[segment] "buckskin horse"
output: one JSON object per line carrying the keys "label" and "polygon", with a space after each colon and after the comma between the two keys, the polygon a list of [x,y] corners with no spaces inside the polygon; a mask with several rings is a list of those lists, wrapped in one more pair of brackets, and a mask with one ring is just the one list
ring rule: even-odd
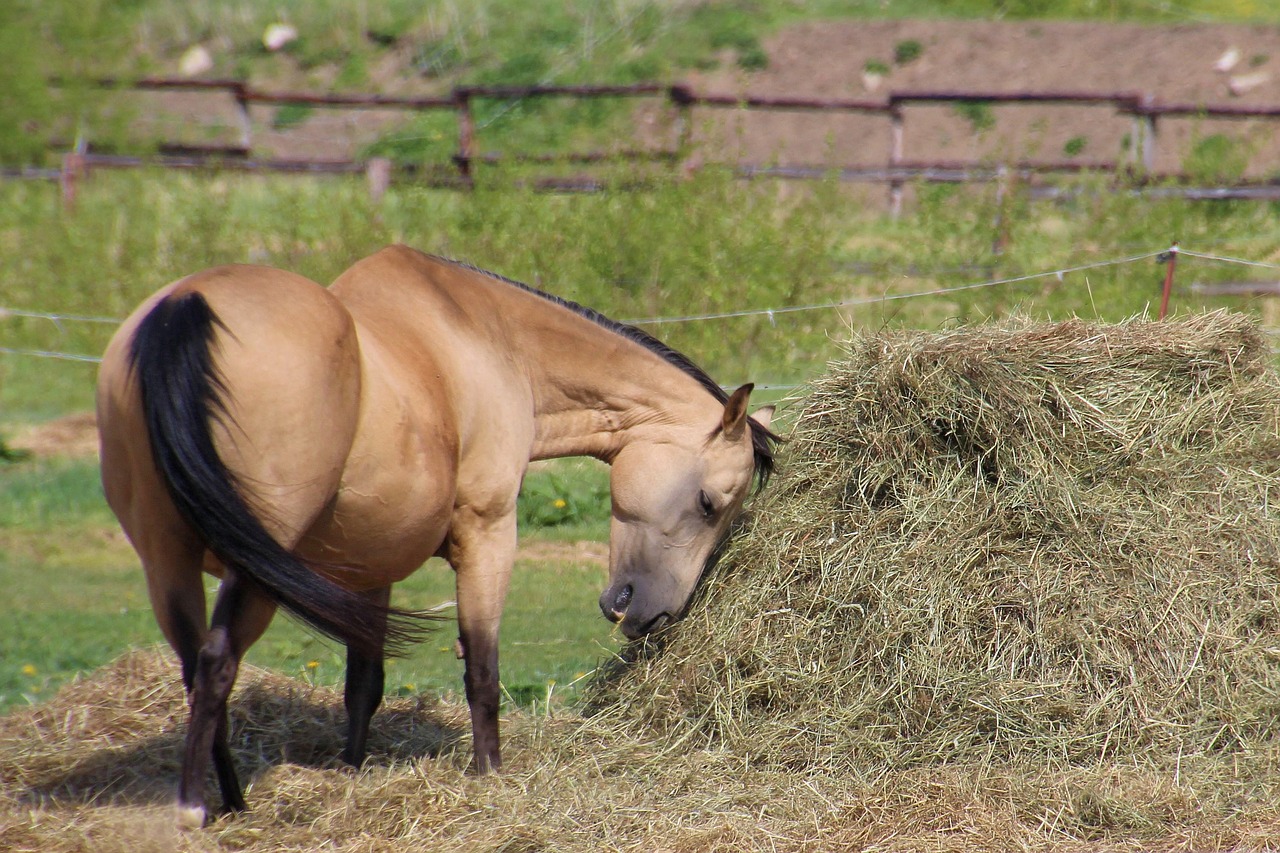
{"label": "buckskin horse", "polygon": [[[455,570],[459,646],[473,733],[474,767],[480,773],[500,767],[498,627],[517,547],[516,503],[523,476],[531,460],[586,454],[612,464],[609,580],[599,606],[629,639],[639,638],[679,618],[709,557],[743,504],[753,479],[764,482],[772,466],[771,408],[748,415],[749,384],[728,395],[705,372],[649,335],[573,303],[477,268],[393,245],[353,265],[327,289],[301,276],[262,266],[222,265],[173,282],[145,301],[112,337],[100,368],[97,401],[104,494],[141,560],[155,617],[179,659],[190,708],[177,800],[179,824],[194,828],[208,821],[203,782],[211,757],[227,812],[246,808],[228,742],[227,702],[243,655],[281,607],[346,646],[347,763],[363,762],[371,717],[383,699],[384,659],[420,634],[422,615],[391,607],[390,588],[437,554]],[[208,622],[202,573],[222,579]]]}

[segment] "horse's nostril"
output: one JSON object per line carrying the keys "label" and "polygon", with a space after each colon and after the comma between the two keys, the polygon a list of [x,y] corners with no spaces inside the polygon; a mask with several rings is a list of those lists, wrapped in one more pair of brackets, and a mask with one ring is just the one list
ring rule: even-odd
{"label": "horse's nostril", "polygon": [[609,595],[609,589],[602,594],[599,604],[602,612],[607,619],[614,623],[619,623],[624,619],[626,611],[633,597],[633,587],[628,584],[620,589],[611,599]]}

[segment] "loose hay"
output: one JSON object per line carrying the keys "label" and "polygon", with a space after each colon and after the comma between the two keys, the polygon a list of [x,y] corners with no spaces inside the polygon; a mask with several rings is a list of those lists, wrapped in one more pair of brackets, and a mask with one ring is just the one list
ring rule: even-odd
{"label": "loose hay", "polygon": [[868,774],[961,761],[1040,761],[1072,765],[1254,749],[1274,738],[1280,708],[1280,510],[1280,384],[1266,366],[1267,348],[1249,319],[1221,313],[1170,323],[1016,325],[863,336],[804,397],[779,477],[660,655],[640,661],[596,694],[605,715],[637,731],[656,730],[675,748],[718,746],[767,766]]}

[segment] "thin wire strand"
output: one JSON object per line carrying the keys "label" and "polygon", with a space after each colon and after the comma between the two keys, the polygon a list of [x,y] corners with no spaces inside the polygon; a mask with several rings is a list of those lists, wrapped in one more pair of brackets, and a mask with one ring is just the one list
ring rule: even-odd
{"label": "thin wire strand", "polygon": [[947,288],[942,288],[898,294],[890,294],[809,305],[715,313],[677,317],[654,317],[633,319],[621,321],[631,325],[659,324],[754,316],[775,316],[781,314],[872,304],[921,297],[942,295],[976,289],[1049,277],[1061,277],[1069,273],[1135,262],[1161,255],[1162,251],[1152,251],[1144,254],[1071,267],[1045,272],[1029,274],[991,281],[979,282]]}
{"label": "thin wire strand", "polygon": [[49,320],[59,326],[62,321],[98,323],[118,325],[122,320],[118,318],[88,315],[75,315],[40,312],[17,309],[12,309],[0,306],[0,319],[11,317],[18,317]]}
{"label": "thin wire strand", "polygon": [[1271,263],[1256,261],[1251,261],[1243,259],[1194,252],[1183,249],[1178,249],[1178,255],[1184,257],[1190,257],[1217,262],[1237,264],[1241,265],[1248,266],[1272,269],[1280,269],[1280,264]]}
{"label": "thin wire strand", "polygon": [[0,347],[0,354],[21,355],[88,363],[101,363],[102,359],[99,357],[80,354],[41,350],[18,349],[5,347]]}
{"label": "thin wire strand", "polygon": [[[972,283],[953,287],[836,301],[828,303],[671,317],[649,317],[621,321],[633,325],[654,325],[756,316],[766,316],[838,308],[941,295],[1051,277],[1060,277],[1076,272],[1137,262],[1161,255],[1164,251],[1153,251],[1137,255],[996,280]],[[64,314],[0,307],[0,318],[17,317],[49,320],[61,329],[63,321],[118,325],[122,320],[104,316]],[[57,351],[0,347],[0,353],[100,364],[100,357]],[[1279,264],[1215,255],[1179,248],[1177,252],[1179,256],[1217,262],[1280,270]],[[1280,334],[1277,329],[1263,329],[1264,333],[1270,335]],[[794,386],[771,386],[779,390]]]}

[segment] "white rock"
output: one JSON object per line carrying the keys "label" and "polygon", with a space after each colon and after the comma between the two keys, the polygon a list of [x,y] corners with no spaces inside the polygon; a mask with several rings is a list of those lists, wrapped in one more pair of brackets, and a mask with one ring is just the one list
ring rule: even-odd
{"label": "white rock", "polygon": [[293,25],[281,23],[276,23],[268,26],[263,35],[263,43],[266,48],[272,51],[276,51],[298,38],[298,31]]}
{"label": "white rock", "polygon": [[182,75],[189,77],[196,76],[210,71],[214,65],[213,58],[207,49],[200,45],[194,45],[185,51],[179,61],[179,69]]}
{"label": "white rock", "polygon": [[1226,73],[1232,70],[1238,62],[1240,58],[1240,52],[1236,47],[1231,47],[1215,62],[1213,66],[1215,70],[1222,73]]}
{"label": "white rock", "polygon": [[1268,82],[1271,76],[1269,72],[1257,72],[1252,74],[1233,76],[1230,80],[1228,86],[1230,93],[1234,96],[1240,96]]}

